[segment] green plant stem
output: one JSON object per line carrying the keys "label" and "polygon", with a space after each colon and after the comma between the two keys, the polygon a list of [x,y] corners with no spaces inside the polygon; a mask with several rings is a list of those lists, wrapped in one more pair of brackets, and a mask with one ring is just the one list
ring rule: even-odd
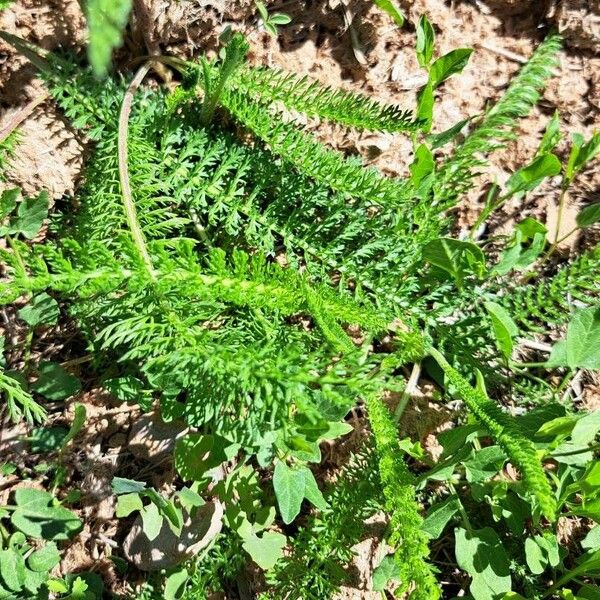
{"label": "green plant stem", "polygon": [[411,400],[418,382],[421,372],[421,365],[420,362],[414,364],[411,374],[402,395],[398,405],[394,414],[394,420],[396,424],[399,422],[408,405],[409,401]]}
{"label": "green plant stem", "polygon": [[570,382],[574,374],[574,370],[573,369],[569,369],[569,370],[565,376],[557,389],[557,393],[560,395],[564,390]]}
{"label": "green plant stem", "polygon": [[572,229],[566,234],[557,241],[558,246],[559,245],[564,241],[570,237],[572,235],[578,231],[579,231],[580,228],[577,226]]}
{"label": "green plant stem", "polygon": [[563,186],[559,199],[559,205],[558,209],[557,220],[555,228],[554,243],[553,241],[555,247],[558,243],[560,230],[560,226],[563,216],[566,199],[567,187]]}
{"label": "green plant stem", "polygon": [[13,239],[11,235],[6,235],[5,238],[11,249],[12,250],[20,270],[22,276],[26,276],[27,270],[26,272],[26,267],[20,252]]}
{"label": "green plant stem", "polygon": [[42,72],[49,72],[51,69],[50,63],[46,59],[50,54],[49,50],[45,50],[36,45],[8,32],[0,30],[0,39],[4,39],[8,43],[14,47],[17,51],[25,57],[38,69]]}
{"label": "green plant stem", "polygon": [[484,207],[470,231],[470,239],[473,240],[477,231],[492,213],[504,204],[511,194],[508,194],[499,198],[494,205],[494,198],[499,186],[495,182],[488,192]]}
{"label": "green plant stem", "polygon": [[119,174],[124,208],[128,225],[135,245],[150,277],[155,280],[156,276],[139,221],[131,190],[128,167],[128,126],[134,95],[152,66],[150,61],[140,67],[125,93],[119,117],[118,134],[118,154]]}
{"label": "green plant stem", "polygon": [[26,336],[24,343],[25,348],[23,356],[24,365],[23,370],[26,374],[28,372],[31,359],[32,344],[33,338],[33,330],[29,329]]}
{"label": "green plant stem", "polygon": [[18,128],[20,124],[32,114],[39,105],[47,99],[49,95],[49,91],[44,91],[31,100],[27,105],[20,110],[16,112],[0,130],[0,144],[4,141]]}
{"label": "green plant stem", "polygon": [[212,91],[207,92],[202,106],[200,120],[202,124],[206,126],[211,122],[226,81],[224,77],[220,77]]}
{"label": "green plant stem", "polygon": [[572,456],[580,454],[583,454],[587,452],[594,452],[600,449],[600,443],[588,447],[575,450],[567,452],[559,453],[551,453],[549,456],[553,458],[557,457]]}
{"label": "green plant stem", "polygon": [[551,246],[540,262],[539,266],[544,265],[547,261],[556,251],[560,243],[573,232],[571,232],[565,237],[559,240],[560,226],[563,217],[564,209],[566,202],[566,198],[568,187],[564,182],[559,199],[558,213],[553,242]]}
{"label": "green plant stem", "polygon": [[453,483],[447,482],[448,487],[449,489],[459,501],[459,511],[464,524],[465,528],[470,535],[474,531],[470,521],[462,502],[459,497],[458,492],[455,487]]}
{"label": "green plant stem", "polygon": [[527,369],[528,368],[537,368],[546,366],[546,362],[523,362],[525,363],[517,362],[511,362],[511,366],[515,368]]}

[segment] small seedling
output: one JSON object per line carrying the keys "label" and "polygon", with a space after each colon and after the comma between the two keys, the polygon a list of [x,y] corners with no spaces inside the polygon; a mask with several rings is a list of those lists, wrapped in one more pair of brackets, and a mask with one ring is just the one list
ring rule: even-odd
{"label": "small seedling", "polygon": [[277,13],[269,14],[264,3],[258,0],[255,0],[255,4],[259,13],[261,24],[268,33],[273,37],[277,37],[278,33],[277,26],[286,25],[291,22],[291,18],[289,15],[282,13]]}

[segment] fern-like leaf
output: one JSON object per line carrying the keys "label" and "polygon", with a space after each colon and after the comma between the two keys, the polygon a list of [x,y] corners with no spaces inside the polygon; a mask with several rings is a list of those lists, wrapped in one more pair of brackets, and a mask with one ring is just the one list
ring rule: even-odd
{"label": "fern-like leaf", "polygon": [[450,160],[446,161],[440,170],[435,186],[436,201],[439,206],[448,208],[453,205],[457,198],[470,187],[472,178],[477,174],[477,169],[486,163],[485,156],[492,151],[502,147],[504,143],[514,137],[513,132],[517,120],[526,116],[539,99],[539,92],[544,86],[557,64],[557,55],[561,47],[561,37],[552,33],[540,45],[527,63],[512,80],[503,96],[484,116],[481,122],[456,150]]}
{"label": "fern-like leaf", "polygon": [[481,424],[485,427],[504,450],[508,457],[521,472],[527,491],[535,497],[541,509],[542,514],[552,521],[556,518],[557,503],[532,442],[522,433],[513,419],[505,413],[480,390],[472,387],[464,377],[453,367],[446,360],[441,353],[430,347],[430,353],[443,370],[446,377],[456,390],[456,394],[464,401],[470,411]]}
{"label": "fern-like leaf", "polygon": [[385,105],[377,102],[370,98],[356,93],[330,88],[306,77],[302,77],[275,69],[247,67],[239,71],[231,82],[231,86],[241,91],[262,104],[282,103],[288,109],[314,117],[319,117],[339,123],[343,125],[360,129],[395,132],[416,130],[419,126],[412,118],[411,112],[396,105]]}
{"label": "fern-like leaf", "polygon": [[381,509],[379,478],[377,474],[377,460],[374,452],[366,452],[351,457],[333,486],[328,490],[327,499],[330,509],[311,515],[309,523],[298,532],[294,539],[290,554],[279,561],[267,575],[272,588],[267,596],[271,600],[327,600],[339,591],[347,576],[344,569],[355,555],[351,547],[360,541],[364,526],[364,521]]}
{"label": "fern-like leaf", "polygon": [[400,592],[409,592],[409,597],[418,600],[434,600],[440,597],[440,590],[432,570],[426,559],[429,555],[428,538],[421,528],[422,520],[415,498],[415,488],[413,484],[413,477],[405,463],[398,442],[397,430],[389,412],[378,395],[372,394],[366,396],[366,404],[376,447],[379,465],[379,471],[385,498],[385,506],[390,516],[390,526],[391,534],[387,540],[395,549],[395,558],[400,572],[401,584]]}
{"label": "fern-like leaf", "polygon": [[46,416],[46,410],[34,400],[32,396],[27,391],[23,389],[18,381],[9,375],[0,367],[0,391],[8,410],[8,414],[13,422],[17,423],[22,416],[30,423],[39,422],[43,422]]}
{"label": "fern-like leaf", "polygon": [[585,252],[576,258],[571,264],[561,267],[551,279],[542,279],[532,284],[526,284],[515,288],[508,294],[502,297],[502,302],[511,313],[514,319],[525,328],[534,331],[547,331],[548,325],[560,325],[569,320],[573,301],[588,305],[597,300],[600,294],[598,283],[600,276],[600,245]]}
{"label": "fern-like leaf", "polygon": [[107,73],[112,51],[121,45],[123,37],[123,32],[128,20],[133,0],[86,0],[85,9],[90,38],[88,52],[90,62],[97,76],[103,76]]}

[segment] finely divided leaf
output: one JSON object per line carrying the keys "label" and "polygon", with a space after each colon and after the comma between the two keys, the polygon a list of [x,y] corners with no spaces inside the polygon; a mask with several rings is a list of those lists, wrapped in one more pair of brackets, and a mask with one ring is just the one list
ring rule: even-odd
{"label": "finely divided leaf", "polygon": [[89,33],[89,41],[88,54],[90,62],[95,73],[99,77],[103,77],[107,72],[113,50],[122,44],[123,32],[128,20],[131,9],[132,0],[86,0],[86,15]]}

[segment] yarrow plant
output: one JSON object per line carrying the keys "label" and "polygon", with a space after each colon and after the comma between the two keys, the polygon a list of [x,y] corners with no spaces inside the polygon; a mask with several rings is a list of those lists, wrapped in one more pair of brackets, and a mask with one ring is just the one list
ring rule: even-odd
{"label": "yarrow plant", "polygon": [[[598,492],[592,451],[600,423],[564,404],[563,392],[577,370],[600,368],[599,249],[592,248],[556,270],[556,247],[542,223],[527,217],[501,242],[479,235],[481,228],[509,198],[522,198],[549,177],[562,177],[563,196],[600,148],[600,136],[575,136],[565,165],[554,152],[561,138],[557,117],[551,120],[537,153],[502,186],[494,184],[470,240],[453,237],[452,211],[475,182],[488,156],[512,139],[518,119],[528,114],[555,65],[561,39],[550,33],[493,108],[465,123],[439,134],[430,133],[436,90],[465,67],[472,50],[459,48],[435,59],[433,27],[425,17],[417,23],[418,61],[430,73],[413,112],[273,69],[252,67],[246,62],[247,42],[240,34],[231,34],[219,59],[194,62],[156,56],[130,76],[101,79],[69,58],[41,54],[20,38],[0,32],[2,38],[33,59],[63,114],[94,143],[74,210],[63,215],[53,235],[42,244],[31,244],[48,210],[5,190],[0,217],[9,248],[0,250],[9,277],[0,283],[1,303],[47,298],[62,303],[85,335],[98,372],[111,370],[110,391],[147,406],[157,401],[164,421],[182,420],[190,429],[174,450],[181,488],[170,498],[138,481],[114,482],[122,519],[138,513],[150,543],[164,527],[182,537],[186,521],[212,501],[211,541],[198,556],[183,555],[168,567],[165,587],[148,587],[136,597],[198,598],[223,585],[248,558],[265,570],[264,598],[331,598],[345,581],[344,570],[362,533],[361,522],[382,509],[386,513],[388,554],[373,574],[373,588],[424,600],[450,596],[438,574],[448,547],[436,539],[455,539],[455,564],[469,576],[467,587],[474,599],[575,597],[567,586],[576,581],[581,598],[597,597],[587,578],[597,570],[600,541],[590,538],[576,567],[555,536],[559,516],[578,515],[598,521]],[[391,178],[324,145],[292,118],[300,113],[349,128],[411,135],[415,147],[407,178]],[[435,463],[415,441],[397,434],[415,385],[402,376],[406,369],[435,380],[441,397],[460,401],[460,425],[440,435],[443,456]],[[334,484],[321,490],[312,468],[322,462],[321,445],[352,430],[343,418],[357,405],[365,409],[371,433]],[[40,420],[44,413],[28,386],[3,369],[0,378],[11,416]],[[519,340],[564,324],[567,332],[543,362],[518,362]],[[171,90],[143,83],[158,62],[176,71],[181,83]],[[593,227],[600,217],[597,204],[581,211],[578,228]],[[22,594],[26,587],[14,587],[0,567],[0,589]],[[545,382],[540,370],[564,373],[560,386]],[[107,60],[92,46],[91,63],[102,74]],[[536,408],[519,418],[510,412],[518,404]],[[215,484],[214,470],[225,466],[226,477]]]}

